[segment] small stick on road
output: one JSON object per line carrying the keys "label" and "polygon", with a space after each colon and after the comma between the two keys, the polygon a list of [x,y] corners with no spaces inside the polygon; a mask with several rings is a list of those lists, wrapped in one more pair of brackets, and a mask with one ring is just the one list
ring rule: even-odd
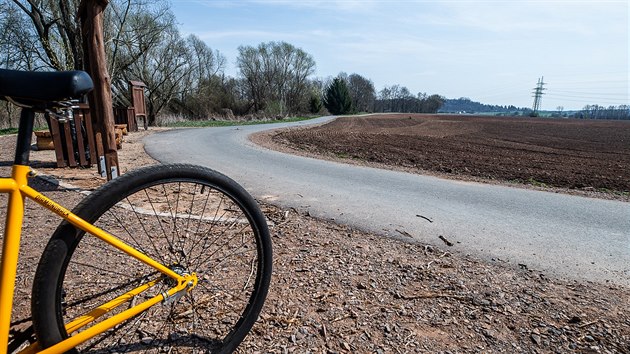
{"label": "small stick on road", "polygon": [[444,236],[440,235],[439,237],[447,246],[452,247],[453,245],[453,243],[452,243],[445,238]]}
{"label": "small stick on road", "polygon": [[396,231],[402,235],[410,238],[413,238],[413,236],[407,232],[403,230],[396,229],[395,231]]}
{"label": "small stick on road", "polygon": [[579,328],[582,328],[590,326],[600,321],[598,320],[600,319],[596,320],[586,323],[579,325]]}
{"label": "small stick on road", "polygon": [[416,217],[419,217],[424,219],[430,222],[431,224],[433,221],[431,219],[422,215],[417,214]]}

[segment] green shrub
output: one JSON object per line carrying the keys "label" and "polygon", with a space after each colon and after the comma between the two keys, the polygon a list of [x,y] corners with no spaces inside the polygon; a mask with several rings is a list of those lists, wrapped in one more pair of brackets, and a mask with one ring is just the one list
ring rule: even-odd
{"label": "green shrub", "polygon": [[336,115],[349,114],[352,109],[352,101],[347,87],[345,81],[339,78],[335,78],[331,84],[326,88],[323,103],[330,113]]}

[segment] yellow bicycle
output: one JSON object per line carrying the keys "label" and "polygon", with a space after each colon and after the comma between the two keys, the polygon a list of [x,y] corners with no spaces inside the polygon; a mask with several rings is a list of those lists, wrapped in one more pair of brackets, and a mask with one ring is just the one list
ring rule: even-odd
{"label": "yellow bicycle", "polygon": [[[132,171],[103,185],[70,211],[29,186],[29,155],[35,112],[44,112],[59,119],[68,119],[72,113],[73,100],[90,91],[93,85],[89,75],[80,71],[56,72],[30,72],[0,70],[0,96],[22,107],[11,178],[0,178],[0,192],[9,194],[0,271],[0,352],[31,352],[54,353],[80,351],[111,352],[232,352],[243,340],[257,319],[268,291],[272,265],[272,248],[266,221],[254,199],[234,181],[211,169],[186,164],[156,165]],[[25,200],[30,199],[63,219],[44,249],[34,277],[31,305],[33,336],[11,330],[11,315]]]}

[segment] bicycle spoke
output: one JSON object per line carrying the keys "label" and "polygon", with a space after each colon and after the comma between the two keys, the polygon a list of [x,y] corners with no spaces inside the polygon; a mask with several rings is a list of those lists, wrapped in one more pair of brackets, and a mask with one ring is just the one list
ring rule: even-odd
{"label": "bicycle spoke", "polygon": [[[97,298],[103,296],[113,293],[120,293],[122,289],[128,288],[135,287],[140,284],[146,282],[146,279],[158,275],[158,271],[148,275],[141,278],[137,278],[125,283],[120,284],[116,287],[99,292],[79,299],[67,304],[67,307],[71,308]],[[86,285],[93,284],[90,282],[85,282]],[[112,296],[109,298],[113,298],[116,296]]]}
{"label": "bicycle spoke", "polygon": [[[168,243],[168,237],[166,232],[164,229],[163,224],[159,217],[161,215],[156,211],[155,206],[151,198],[148,194],[147,190],[145,190],[145,195],[146,193],[147,200],[150,204],[157,222],[161,229],[165,239]],[[172,247],[172,246],[169,242],[169,247],[173,248]]]}
{"label": "bicycle spoke", "polygon": [[[215,251],[211,253],[208,257],[201,262],[197,264],[196,263],[196,267],[199,267],[200,264],[203,264],[210,260],[216,253],[223,249],[223,247],[217,247]],[[222,246],[225,246],[231,242],[234,238],[238,237],[238,233],[235,232],[233,236],[227,240],[225,242]],[[244,226],[238,231],[243,231],[248,226]],[[227,230],[220,235],[223,236]]]}
{"label": "bicycle spoke", "polygon": [[166,199],[166,204],[168,208],[172,222],[173,228],[173,232],[170,233],[173,235],[173,242],[170,241],[167,234],[164,235],[170,247],[174,250],[173,245],[177,231],[177,221],[176,217],[178,208],[179,200],[181,193],[181,183],[178,183],[178,192],[176,193],[175,208],[175,212],[174,214],[171,208],[171,202],[169,199],[168,194],[164,185],[161,186],[163,191],[163,195]]}
{"label": "bicycle spoke", "polygon": [[115,212],[108,212],[108,216],[109,215],[114,218],[118,222],[118,226],[122,228],[132,241],[133,239],[133,246],[137,248],[139,250],[146,254],[147,252],[144,248],[142,244],[136,240],[133,233],[131,232],[125,224],[118,216]]}
{"label": "bicycle spoke", "polygon": [[[215,214],[212,219],[212,222],[210,222],[210,226],[209,230],[203,235],[208,235],[212,233],[213,229],[214,226],[218,225],[223,217],[227,212],[227,208],[223,208],[224,212],[218,219],[217,217],[218,215],[222,205],[224,204],[225,200],[224,196],[221,196],[221,198],[217,207],[215,211]],[[200,240],[204,242],[204,245],[200,248],[205,250],[207,246],[208,247],[212,245],[213,244],[207,245],[207,242],[208,238],[206,237],[201,237]],[[196,243],[195,247],[199,245],[197,244]],[[201,235],[201,233],[198,234]]]}
{"label": "bicycle spoke", "polygon": [[[152,234],[148,232],[145,224],[140,217],[140,214],[135,210],[137,209],[133,206],[135,205],[129,201],[129,198],[125,199],[128,201],[137,220],[141,227],[144,232],[144,235],[148,237]],[[157,255],[162,263],[165,263],[164,259],[161,254],[156,248],[154,243],[151,243],[151,245],[155,251],[155,255]],[[159,218],[158,221],[159,223]]]}
{"label": "bicycle spoke", "polygon": [[74,265],[89,268],[91,268],[96,271],[107,272],[117,275],[122,276],[127,276],[128,274],[126,273],[113,271],[113,270],[100,267],[94,265],[86,262],[82,262],[74,261],[70,264]]}

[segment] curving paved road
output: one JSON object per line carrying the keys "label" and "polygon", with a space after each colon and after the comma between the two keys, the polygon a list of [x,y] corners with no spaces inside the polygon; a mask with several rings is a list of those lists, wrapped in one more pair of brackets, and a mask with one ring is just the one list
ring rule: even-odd
{"label": "curving paved road", "polygon": [[268,150],[255,145],[246,138],[252,133],[292,125],[302,125],[322,122],[331,118],[321,118],[315,121],[284,124],[176,130],[152,135],[145,139],[145,148],[150,155],[162,162],[186,162],[208,166],[232,177],[257,198],[287,207],[294,207],[316,216],[389,236],[401,237],[401,230],[421,242],[446,247],[439,235],[455,244],[451,249],[515,265],[523,264],[530,268],[570,278],[630,285],[630,203],[603,200],[498,186],[441,179],[433,177],[348,165],[290,155]]}

